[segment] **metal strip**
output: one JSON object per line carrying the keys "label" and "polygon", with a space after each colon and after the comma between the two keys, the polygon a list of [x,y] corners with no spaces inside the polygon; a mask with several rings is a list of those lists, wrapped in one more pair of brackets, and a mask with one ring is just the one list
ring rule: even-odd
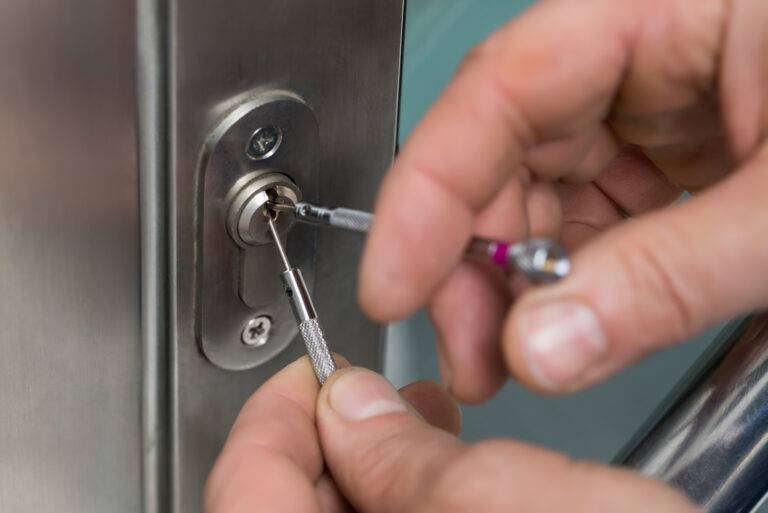
{"label": "metal strip", "polygon": [[617,460],[622,463],[679,488],[707,512],[718,513],[753,512],[768,490],[768,314],[760,314],[730,329],[724,339],[714,344],[713,351],[705,355],[684,380],[663,411],[659,412],[652,422]]}
{"label": "metal strip", "polygon": [[142,403],[141,413],[143,454],[142,459],[143,513],[164,513],[169,511],[169,461],[168,438],[169,434],[168,397],[168,229],[168,154],[167,150],[168,116],[167,43],[168,6],[166,0],[136,0],[137,29],[137,60],[138,144],[140,195],[141,248],[141,327],[143,352]]}

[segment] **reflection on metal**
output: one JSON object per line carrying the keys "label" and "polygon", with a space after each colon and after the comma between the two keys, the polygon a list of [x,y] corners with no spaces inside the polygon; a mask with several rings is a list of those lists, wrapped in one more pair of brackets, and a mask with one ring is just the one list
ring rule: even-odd
{"label": "reflection on metal", "polygon": [[[170,451],[168,422],[170,418],[169,385],[168,373],[169,369],[169,280],[168,276],[169,258],[169,176],[167,136],[168,132],[168,85],[169,71],[166,64],[168,36],[168,2],[155,0],[136,0],[136,85],[137,139],[141,240],[141,325],[142,351],[141,410],[142,444],[141,451],[142,513],[165,513],[170,510]],[[112,4],[123,3],[129,7],[132,2],[125,0],[113,0]],[[74,11],[76,2],[67,2],[69,13]],[[121,511],[115,504],[111,511]]]}
{"label": "reflection on metal", "polygon": [[265,126],[257,129],[252,136],[246,149],[247,155],[252,159],[258,161],[267,159],[273,156],[277,151],[282,141],[283,133],[281,128],[276,126]]}
{"label": "reflection on metal", "polygon": [[267,316],[260,316],[249,320],[243,328],[241,338],[243,343],[249,347],[260,347],[268,343],[272,326],[272,320]]}
{"label": "reflection on metal", "polygon": [[[230,371],[211,363],[208,353],[201,354],[199,317],[201,302],[199,278],[205,277],[201,230],[208,221],[215,227],[227,254],[237,258],[240,249],[227,232],[224,205],[216,205],[223,217],[207,219],[199,201],[204,180],[214,175],[201,176],[201,148],[211,141],[209,132],[242,105],[272,90],[292,91],[310,107],[319,125],[320,144],[302,151],[315,152],[312,171],[318,182],[309,184],[301,175],[303,167],[286,164],[294,136],[279,123],[265,119],[254,121],[232,147],[233,155],[239,155],[238,174],[274,169],[292,178],[307,200],[370,210],[381,177],[392,162],[396,138],[403,9],[403,1],[317,0],[196,0],[192,2],[174,0],[170,5],[168,66],[170,78],[167,140],[170,166],[170,294],[171,478],[171,513],[193,513],[201,510],[201,493],[206,477],[240,408],[255,389],[275,372],[305,352],[299,336],[268,363],[243,371]],[[379,369],[381,328],[361,314],[355,298],[355,277],[362,240],[296,224],[288,236],[288,251],[293,263],[303,270],[332,348],[357,364]],[[247,143],[260,127],[281,126],[283,139],[272,156],[258,162],[247,155]],[[249,357],[248,351],[257,352],[279,341],[279,322],[273,325],[269,343],[253,350],[240,341],[243,324],[262,310],[250,307],[251,313],[222,323],[235,331],[222,334]],[[231,280],[225,293],[244,304],[256,305],[261,288],[243,293],[248,303],[232,294],[239,286],[233,275],[224,275],[220,281]],[[281,294],[280,266],[274,261],[275,273],[266,276]],[[265,245],[271,259],[276,259],[274,248]],[[243,276],[262,270],[244,269]],[[268,136],[259,143],[269,147]],[[288,308],[284,297],[278,302]]]}
{"label": "reflection on metal", "polygon": [[[356,0],[194,0],[114,0],[110,1],[6,0],[0,2],[0,155],[0,346],[0,512],[193,513],[202,511],[201,496],[205,479],[241,406],[261,383],[304,352],[281,328],[277,314],[271,327],[259,315],[269,311],[259,295],[273,285],[294,333],[298,334],[282,292],[278,265],[253,287],[243,286],[237,277],[259,272],[259,267],[239,258],[242,248],[231,239],[227,224],[227,196],[238,177],[278,169],[292,178],[285,191],[301,190],[308,199],[368,208],[394,153],[403,8],[403,1],[367,2]],[[292,259],[321,293],[315,299],[333,347],[358,365],[379,367],[379,328],[356,310],[354,274],[360,248],[356,241],[318,235],[312,228],[296,226],[287,240]],[[244,356],[231,367],[253,365],[253,356],[284,343],[270,364],[235,372],[210,363],[220,354],[201,351],[200,334],[226,341]],[[204,301],[237,303],[239,309],[218,333],[198,319]],[[220,270],[200,242],[215,233],[230,270],[216,274]],[[237,236],[260,238],[258,225],[237,228]],[[200,291],[208,279],[225,284],[206,295]],[[204,205],[203,188],[214,187],[216,200]],[[298,93],[268,95],[280,89]],[[243,208],[261,208],[246,201]]]}
{"label": "reflection on metal", "polygon": [[[153,493],[149,486],[142,486],[143,456],[148,453],[154,468],[164,470],[143,436],[154,437],[156,424],[141,422],[142,380],[144,369],[141,340],[163,332],[165,318],[152,317],[152,306],[141,301],[140,292],[163,289],[140,264],[163,252],[156,247],[143,247],[139,233],[161,236],[144,220],[155,211],[139,212],[141,182],[142,192],[162,190],[161,184],[147,184],[148,174],[139,175],[137,155],[136,38],[135,4],[131,1],[4,0],[0,2],[0,286],[0,505],[2,513],[108,512],[134,513],[143,509],[142,492]],[[142,166],[162,161],[162,155],[142,154]],[[159,127],[143,124],[149,138]],[[141,110],[144,115],[156,105],[147,104]],[[163,401],[155,389],[152,398]]]}
{"label": "reflection on metal", "polygon": [[763,314],[742,323],[722,344],[716,354],[707,356],[708,364],[693,374],[680,389],[658,420],[619,458],[620,462],[679,488],[707,511],[714,513],[735,513],[752,511],[768,491],[768,314]]}
{"label": "reflection on metal", "polygon": [[[296,335],[297,331],[290,309],[283,299],[279,276],[280,268],[263,213],[271,195],[296,202],[301,196],[316,197],[321,176],[318,164],[319,138],[318,123],[311,109],[295,94],[279,91],[258,94],[234,107],[214,129],[202,154],[200,195],[198,199],[200,226],[198,289],[199,342],[203,352],[213,364],[229,370],[245,370],[267,362],[286,348]],[[288,245],[295,261],[304,268],[312,269],[316,233],[312,229],[290,234]],[[242,344],[242,326],[256,316],[267,316],[272,320],[270,344],[246,345]],[[270,127],[275,140],[261,142],[265,158],[255,161],[250,152],[255,135],[265,133],[263,127]],[[282,237],[286,237],[292,216],[282,215],[276,221]],[[291,177],[278,173],[275,169],[285,170]]]}
{"label": "reflection on metal", "polygon": [[[267,171],[253,173],[245,177],[234,186],[232,192],[227,196],[233,196],[232,200],[224,200],[228,207],[228,227],[230,235],[240,247],[246,250],[254,246],[273,243],[268,224],[268,216],[267,207],[271,204],[295,204],[302,195],[295,184],[286,176],[280,173]],[[283,238],[287,233],[293,220],[290,215],[283,215],[278,212],[274,221],[278,232]]]}

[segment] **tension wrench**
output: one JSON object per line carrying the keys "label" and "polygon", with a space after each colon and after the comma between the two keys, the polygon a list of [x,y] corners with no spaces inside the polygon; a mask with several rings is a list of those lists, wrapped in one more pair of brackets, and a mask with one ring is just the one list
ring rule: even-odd
{"label": "tension wrench", "polygon": [[[467,249],[467,253],[486,257],[499,266],[507,270],[515,270],[534,283],[547,283],[559,280],[567,276],[571,268],[571,261],[567,252],[556,240],[540,238],[531,239],[515,243],[473,238]],[[293,204],[270,203],[270,209],[292,212],[298,221],[312,224],[332,227],[360,233],[368,233],[374,218],[372,213],[346,208],[331,208],[303,202]]]}

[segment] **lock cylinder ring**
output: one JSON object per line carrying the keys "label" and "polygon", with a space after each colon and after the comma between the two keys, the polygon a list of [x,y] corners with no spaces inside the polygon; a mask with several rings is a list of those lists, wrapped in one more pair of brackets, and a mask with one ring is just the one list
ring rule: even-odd
{"label": "lock cylinder ring", "polygon": [[[227,228],[232,239],[242,248],[268,244],[272,242],[267,222],[267,206],[269,202],[290,205],[297,203],[301,198],[301,192],[293,181],[286,175],[273,170],[268,170],[247,174],[233,186],[225,201],[229,203],[227,218]],[[274,220],[278,233],[283,237],[288,231],[293,221],[293,217],[285,212],[279,212]]]}

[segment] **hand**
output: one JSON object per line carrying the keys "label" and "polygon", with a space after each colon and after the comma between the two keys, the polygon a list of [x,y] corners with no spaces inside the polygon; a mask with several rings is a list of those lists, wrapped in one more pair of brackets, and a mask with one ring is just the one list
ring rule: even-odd
{"label": "hand", "polygon": [[[687,338],[719,320],[768,305],[768,290],[763,279],[768,273],[768,147],[765,142],[768,129],[768,3],[764,0],[545,0],[506,26],[470,54],[450,85],[409,140],[383,184],[361,270],[360,301],[369,314],[383,322],[403,318],[427,302],[438,333],[443,377],[456,397],[472,403],[487,398],[501,386],[509,369],[521,381],[543,392],[571,391],[592,384],[654,349]],[[576,251],[572,275],[558,284],[523,293],[513,305],[507,280],[480,264],[463,261],[463,250],[472,234],[515,240],[532,234],[558,237]],[[685,190],[700,192],[693,199],[661,211]]]}
{"label": "hand", "polygon": [[673,490],[631,472],[583,462],[574,462],[552,452],[509,441],[495,441],[467,446],[450,433],[458,429],[458,410],[440,386],[422,381],[397,392],[385,379],[370,371],[349,367],[335,373],[319,393],[309,362],[303,358],[283,370],[256,392],[244,407],[215,466],[205,490],[206,513],[337,513],[357,511],[362,513],[503,512],[550,513],[554,511],[584,512],[605,511],[672,513],[694,512],[694,508]]}

